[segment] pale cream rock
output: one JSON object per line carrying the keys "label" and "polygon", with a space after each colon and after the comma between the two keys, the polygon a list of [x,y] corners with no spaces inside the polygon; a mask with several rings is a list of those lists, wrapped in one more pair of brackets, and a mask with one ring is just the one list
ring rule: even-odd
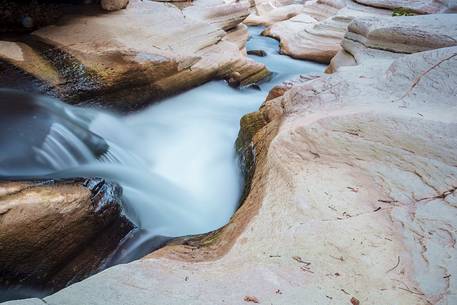
{"label": "pale cream rock", "polygon": [[235,27],[243,21],[249,14],[249,5],[247,2],[231,3],[226,4],[226,3],[217,4],[211,3],[204,3],[198,6],[199,2],[196,2],[196,5],[189,6],[183,9],[183,14],[187,17],[205,21],[215,25],[220,28],[225,30],[229,30]]}
{"label": "pale cream rock", "polygon": [[354,20],[348,27],[348,31],[345,35],[341,45],[343,49],[333,58],[327,72],[335,71],[340,67],[370,61],[378,61],[384,58],[389,60],[402,56],[407,53],[412,53],[457,45],[457,16],[450,14],[436,14],[432,15],[407,17],[362,18]]}
{"label": "pale cream rock", "polygon": [[285,21],[276,23],[268,28],[263,34],[276,38],[281,41],[280,48],[282,53],[295,58],[304,59],[327,63],[332,59],[341,48],[340,43],[343,38],[349,23],[355,18],[363,16],[375,16],[389,14],[388,11],[370,8],[355,4],[351,4],[337,11],[335,16],[330,17],[321,21],[316,20],[305,13]]}
{"label": "pale cream rock", "polygon": [[[116,107],[130,109],[155,99],[187,89],[216,78],[229,78],[235,72],[241,74],[242,84],[258,81],[269,74],[264,65],[256,63],[245,56],[244,49],[239,47],[243,40],[235,41],[224,39],[227,34],[226,30],[236,28],[248,14],[249,5],[245,3],[222,3],[218,1],[199,1],[196,7],[191,6],[182,10],[170,4],[148,1],[132,0],[126,9],[107,14],[67,16],[59,24],[42,28],[32,33],[35,39],[45,42],[51,50],[56,47],[60,53],[42,59],[51,69],[29,67],[28,61],[15,61],[16,53],[9,57],[4,56],[5,51],[0,53],[0,58],[29,73],[36,78],[48,80],[62,94],[61,98],[70,102],[91,99]],[[71,66],[63,66],[59,60],[62,53],[70,55]],[[59,81],[47,71],[58,67],[64,71],[56,71],[63,80]],[[27,50],[39,57],[31,46],[18,43],[23,52]],[[74,66],[79,67],[75,73],[70,73]]]}
{"label": "pale cream rock", "polygon": [[289,4],[291,5],[282,6],[273,9],[260,15],[254,14],[249,15],[244,22],[245,24],[254,26],[259,25],[263,25],[267,26],[275,23],[281,21],[289,19],[299,14],[303,11],[304,6],[300,4]]}
{"label": "pale cream rock", "polygon": [[389,9],[402,8],[407,8],[418,13],[424,14],[437,13],[442,11],[447,8],[446,1],[434,0],[353,0],[361,4],[376,7]]}
{"label": "pale cream rock", "polygon": [[338,11],[346,6],[346,0],[314,0],[306,2],[304,8],[303,12],[317,20],[320,21],[324,20],[330,17],[335,15]]}

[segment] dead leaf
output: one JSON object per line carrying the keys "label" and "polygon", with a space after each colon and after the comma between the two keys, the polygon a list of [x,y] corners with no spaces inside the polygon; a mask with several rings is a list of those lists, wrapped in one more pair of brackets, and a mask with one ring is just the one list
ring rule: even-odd
{"label": "dead leaf", "polygon": [[244,299],[245,302],[259,303],[259,301],[256,297],[252,296],[245,296]]}
{"label": "dead leaf", "polygon": [[356,193],[360,190],[358,188],[352,187],[348,187],[346,188],[352,191],[352,192],[356,192]]}
{"label": "dead leaf", "polygon": [[291,258],[298,262],[303,264],[307,265],[307,266],[311,264],[310,262],[303,261],[301,257],[297,256],[294,256]]}

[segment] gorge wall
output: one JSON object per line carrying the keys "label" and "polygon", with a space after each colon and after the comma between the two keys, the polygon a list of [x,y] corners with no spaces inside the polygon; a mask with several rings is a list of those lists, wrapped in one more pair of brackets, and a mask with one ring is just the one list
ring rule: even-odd
{"label": "gorge wall", "polygon": [[[273,90],[258,112],[249,114],[242,119],[238,147],[248,160],[249,185],[244,202],[226,226],[206,235],[179,239],[138,261],[116,266],[45,298],[16,301],[7,304],[52,305],[109,304],[247,304],[403,304],[455,304],[457,300],[456,264],[457,212],[457,15],[444,13],[452,8],[451,1],[381,1],[317,0],[304,3],[253,1],[246,23],[268,25],[265,34],[281,39],[281,52],[294,57],[329,63],[328,74],[303,77]],[[264,67],[239,56],[244,44],[239,43],[230,66],[212,73],[219,75],[236,67],[249,67],[247,75],[262,75]],[[167,81],[196,76],[193,68],[182,74],[168,75],[156,83],[166,88]],[[228,35],[218,28],[228,42],[244,30],[241,24]],[[416,16],[391,16],[401,6]],[[52,28],[37,33],[43,37],[54,37]],[[204,61],[203,56],[195,65],[195,72]],[[211,47],[192,52],[207,52]]]}

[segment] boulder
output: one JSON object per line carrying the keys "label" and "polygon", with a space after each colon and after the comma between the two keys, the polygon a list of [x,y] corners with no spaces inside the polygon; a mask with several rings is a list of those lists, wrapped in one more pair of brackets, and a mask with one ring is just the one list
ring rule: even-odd
{"label": "boulder", "polygon": [[[190,88],[216,78],[229,78],[232,73],[237,72],[241,74],[242,83],[255,82],[269,74],[265,66],[248,59],[237,44],[228,39],[226,30],[235,28],[247,14],[248,5],[237,3],[211,6],[205,5],[199,10],[189,8],[182,10],[172,5],[157,2],[133,0],[126,9],[109,14],[71,15],[65,16],[59,24],[42,28],[25,37],[19,42],[0,42],[0,85],[15,84],[24,87],[24,83],[34,85],[27,90],[33,89],[46,94],[50,93],[70,103],[98,103],[112,107],[129,110],[165,96]],[[40,64],[36,66],[31,64],[31,59]]]}
{"label": "boulder", "polygon": [[133,228],[132,223],[123,216],[120,198],[121,190],[119,186],[101,179],[83,179],[19,181],[0,181],[0,291],[1,299],[17,297],[31,289],[53,292],[64,287],[68,284],[82,279],[99,270],[107,256],[115,250],[120,242]]}

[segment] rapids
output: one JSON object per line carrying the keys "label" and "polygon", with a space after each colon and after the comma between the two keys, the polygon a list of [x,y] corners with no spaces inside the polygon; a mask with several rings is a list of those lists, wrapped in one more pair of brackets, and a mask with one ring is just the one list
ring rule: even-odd
{"label": "rapids", "polygon": [[[243,183],[234,146],[239,128],[239,120],[246,113],[256,111],[272,87],[283,81],[304,73],[323,71],[323,65],[291,59],[278,53],[278,41],[260,36],[261,28],[251,28],[247,49],[258,49],[266,51],[267,57],[251,57],[267,65],[274,74],[271,80],[260,84],[258,88],[232,89],[222,81],[214,81],[150,106],[138,112],[122,115],[94,108],[74,107],[46,97],[23,98],[24,104],[14,111],[13,101],[5,101],[14,93],[4,90],[0,92],[2,97],[0,142],[3,152],[0,158],[0,174],[2,178],[19,177],[59,177],[92,176],[101,177],[118,182],[123,187],[123,200],[126,214],[140,229],[135,236],[114,255],[109,265],[137,258],[160,244],[161,236],[173,237],[208,232],[226,224],[238,206]],[[153,246],[144,246],[152,241]]]}

